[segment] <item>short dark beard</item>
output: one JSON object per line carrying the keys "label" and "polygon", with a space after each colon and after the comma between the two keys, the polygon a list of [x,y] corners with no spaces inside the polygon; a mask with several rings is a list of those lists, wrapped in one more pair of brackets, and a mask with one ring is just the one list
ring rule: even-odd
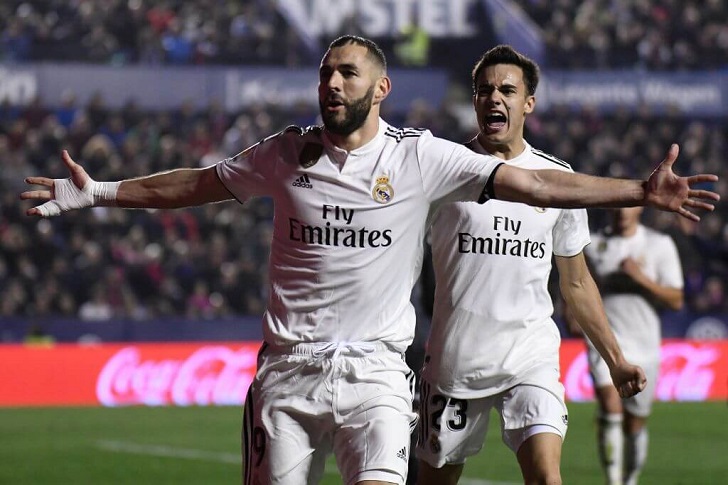
{"label": "short dark beard", "polygon": [[340,121],[335,119],[335,113],[328,112],[325,108],[323,102],[319,102],[320,106],[320,110],[325,128],[331,133],[342,136],[347,136],[363,126],[371,110],[371,102],[373,98],[374,86],[371,86],[363,97],[344,104],[346,111],[344,119]]}

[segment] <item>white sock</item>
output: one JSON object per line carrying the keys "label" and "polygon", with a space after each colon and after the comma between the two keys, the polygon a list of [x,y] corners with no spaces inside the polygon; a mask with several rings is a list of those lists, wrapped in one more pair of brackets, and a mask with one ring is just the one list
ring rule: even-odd
{"label": "white sock", "polygon": [[624,438],[622,428],[622,424],[623,418],[621,414],[607,414],[599,417],[598,430],[598,445],[599,457],[606,474],[608,483],[621,485],[622,481]]}
{"label": "white sock", "polygon": [[648,446],[648,434],[647,429],[643,427],[639,432],[627,436],[625,440],[625,466],[624,471],[625,481],[625,485],[637,485],[639,475],[646,461]]}

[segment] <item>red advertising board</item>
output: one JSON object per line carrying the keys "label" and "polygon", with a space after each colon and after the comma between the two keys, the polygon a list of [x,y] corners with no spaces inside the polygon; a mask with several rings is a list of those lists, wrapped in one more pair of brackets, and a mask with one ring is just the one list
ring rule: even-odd
{"label": "red advertising board", "polygon": [[[660,351],[662,356],[660,372],[655,392],[657,401],[696,401],[728,399],[728,340],[707,341],[677,340],[664,340]],[[562,381],[565,387],[567,400],[572,401],[592,400],[594,396],[592,382],[589,374],[585,346],[582,341],[575,340],[562,342],[561,351],[561,364]]]}
{"label": "red advertising board", "polygon": [[[239,405],[243,403],[249,385],[255,373],[256,357],[260,344],[256,342],[226,343],[136,343],[91,345],[60,344],[44,346],[20,345],[0,345],[0,406],[102,405],[107,406],[145,405],[154,406],[223,405]],[[728,399],[728,341],[673,341],[663,343],[661,375],[656,391],[657,399],[667,401],[694,401]],[[561,367],[567,400],[580,401],[593,399],[593,388],[588,374],[584,344],[580,341],[564,340],[561,350]]]}
{"label": "red advertising board", "polygon": [[87,346],[70,344],[44,346],[0,345],[0,406],[102,405],[107,406],[142,405],[156,406],[161,405],[229,405],[242,403],[256,368],[256,358],[260,343],[163,343],[108,344]]}

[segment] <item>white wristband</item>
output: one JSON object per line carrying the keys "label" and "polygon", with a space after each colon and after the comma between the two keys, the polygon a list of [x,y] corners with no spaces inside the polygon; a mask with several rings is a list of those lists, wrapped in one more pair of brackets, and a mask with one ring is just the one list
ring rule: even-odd
{"label": "white wristband", "polygon": [[91,180],[88,181],[82,190],[77,187],[70,178],[65,179],[54,179],[54,199],[51,200],[37,207],[43,217],[56,216],[64,212],[71,210],[94,206],[111,206],[116,205],[116,196],[120,182],[98,182]]}
{"label": "white wristband", "polygon": [[84,188],[84,192],[90,193],[93,197],[93,206],[116,206],[116,195],[121,182],[99,182],[91,180]]}

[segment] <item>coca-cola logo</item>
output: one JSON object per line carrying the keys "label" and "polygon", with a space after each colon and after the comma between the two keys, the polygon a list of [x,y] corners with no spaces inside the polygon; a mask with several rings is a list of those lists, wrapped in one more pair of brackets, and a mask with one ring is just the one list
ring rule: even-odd
{"label": "coca-cola logo", "polygon": [[715,369],[711,367],[719,358],[720,354],[719,349],[710,345],[697,346],[687,343],[672,343],[663,345],[661,353],[662,359],[660,377],[657,383],[656,395],[658,400],[700,401],[704,400],[709,396],[711,387],[715,379]]}
{"label": "coca-cola logo", "polygon": [[[670,342],[662,345],[660,374],[657,381],[655,396],[657,400],[664,401],[676,400],[681,401],[702,401],[710,398],[711,388],[715,380],[717,371],[715,365],[720,358],[720,348],[709,344],[674,343]],[[589,372],[587,355],[586,351],[581,351],[571,362],[567,363],[562,375],[567,399],[573,401],[586,401],[594,398],[593,383]]]}
{"label": "coca-cola logo", "polygon": [[236,351],[224,346],[205,346],[198,349],[184,359],[144,360],[140,348],[131,346],[120,350],[105,364],[99,375],[96,386],[96,392],[99,402],[106,406],[117,406],[141,404],[146,405],[239,405],[243,403],[248,388],[254,376],[256,368],[256,351],[245,348]]}

